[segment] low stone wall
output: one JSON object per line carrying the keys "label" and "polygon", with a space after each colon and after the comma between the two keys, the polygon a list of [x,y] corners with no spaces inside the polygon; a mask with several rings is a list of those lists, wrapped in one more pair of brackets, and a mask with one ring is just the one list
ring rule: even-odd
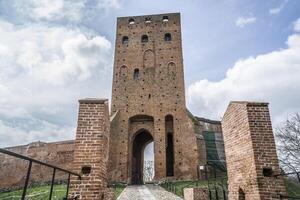
{"label": "low stone wall", "polygon": [[[65,141],[50,143],[37,142],[26,145],[6,148],[8,150],[20,154],[31,157],[44,162],[66,169],[71,169],[72,164],[73,160],[74,144],[73,140],[69,141]],[[0,191],[10,190],[20,188],[24,186],[25,178],[27,173],[28,161],[24,161],[24,160],[0,153]],[[30,179],[30,184],[38,184],[47,183],[51,181],[52,175],[53,170],[47,167],[37,164],[33,164]],[[56,182],[62,182],[67,180],[67,174],[57,171],[56,176]]]}
{"label": "low stone wall", "polygon": [[207,189],[203,188],[184,188],[184,200],[208,200],[209,198],[209,193]]}

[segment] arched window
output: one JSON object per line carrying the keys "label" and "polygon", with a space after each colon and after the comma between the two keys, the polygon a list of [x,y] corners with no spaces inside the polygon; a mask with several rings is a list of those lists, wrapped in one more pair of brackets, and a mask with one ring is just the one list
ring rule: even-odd
{"label": "arched window", "polygon": [[163,16],[162,21],[164,22],[168,22],[169,20],[168,16]]}
{"label": "arched window", "polygon": [[135,20],[132,18],[130,18],[128,22],[129,22],[130,26],[131,25],[135,23]]}
{"label": "arched window", "polygon": [[164,40],[167,41],[171,41],[172,40],[171,35],[170,33],[166,33],[164,37]]}
{"label": "arched window", "polygon": [[127,73],[127,68],[124,64],[122,67],[121,65],[120,74],[121,77],[126,77]]}
{"label": "arched window", "polygon": [[129,40],[128,36],[123,36],[122,39],[122,44],[128,44]]}
{"label": "arched window", "polygon": [[134,70],[134,75],[133,76],[134,80],[138,80],[140,75],[139,74],[139,69],[137,68],[135,69]]}
{"label": "arched window", "polygon": [[148,42],[148,36],[146,35],[142,35],[141,40],[142,43],[144,43]]}
{"label": "arched window", "polygon": [[150,17],[146,17],[145,19],[145,23],[151,23],[151,18]]}

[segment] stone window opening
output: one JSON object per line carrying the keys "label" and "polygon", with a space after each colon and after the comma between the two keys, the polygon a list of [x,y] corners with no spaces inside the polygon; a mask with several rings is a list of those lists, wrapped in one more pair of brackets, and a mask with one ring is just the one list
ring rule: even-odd
{"label": "stone window opening", "polygon": [[81,171],[82,174],[85,175],[89,175],[91,172],[91,166],[82,166]]}
{"label": "stone window opening", "polygon": [[148,36],[146,35],[142,35],[141,40],[142,43],[147,43],[148,41]]}
{"label": "stone window opening", "polygon": [[166,116],[165,117],[165,122],[166,140],[166,175],[169,176],[174,176],[174,156],[173,133],[174,132],[173,128],[174,126],[173,121],[173,117],[172,115],[168,115]]}
{"label": "stone window opening", "polygon": [[162,21],[164,22],[168,22],[169,20],[168,16],[163,16]]}
{"label": "stone window opening", "polygon": [[127,72],[127,68],[124,64],[122,67],[121,65],[120,75],[123,77],[125,77]]}
{"label": "stone window opening", "polygon": [[167,41],[167,42],[172,40],[171,34],[170,33],[166,33],[164,37],[164,40]]}
{"label": "stone window opening", "polygon": [[145,19],[145,23],[151,23],[151,18],[150,17],[146,17]]}
{"label": "stone window opening", "polygon": [[123,36],[122,39],[122,44],[128,44],[129,40],[128,36]]}
{"label": "stone window opening", "polygon": [[134,75],[133,76],[134,80],[138,80],[140,76],[139,71],[139,69],[137,68],[135,69],[134,70]]}
{"label": "stone window opening", "polygon": [[133,25],[135,22],[136,21],[132,18],[130,18],[128,22],[129,22],[130,25]]}

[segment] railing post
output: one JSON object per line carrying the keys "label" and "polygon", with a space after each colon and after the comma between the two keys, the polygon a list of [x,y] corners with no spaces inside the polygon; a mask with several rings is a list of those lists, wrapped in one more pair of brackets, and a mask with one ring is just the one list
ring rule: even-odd
{"label": "railing post", "polygon": [[71,174],[69,172],[68,176],[67,187],[66,196],[66,200],[68,197],[69,188],[70,182],[70,178]]}
{"label": "railing post", "polygon": [[226,194],[226,192],[224,188],[224,180],[226,179],[222,179],[222,187],[223,195],[223,199],[226,200],[227,199]]}
{"label": "railing post", "polygon": [[299,172],[295,173],[297,174],[298,181],[300,184],[300,174],[299,176],[300,173]]}
{"label": "railing post", "polygon": [[53,188],[55,179],[56,168],[53,169],[53,174],[52,179],[50,192],[49,199],[50,200],[52,199]]}
{"label": "railing post", "polygon": [[25,200],[26,196],[26,193],[28,185],[31,172],[32,165],[32,161],[29,161],[29,163],[26,177],[24,186],[22,196],[22,198],[20,199]]}

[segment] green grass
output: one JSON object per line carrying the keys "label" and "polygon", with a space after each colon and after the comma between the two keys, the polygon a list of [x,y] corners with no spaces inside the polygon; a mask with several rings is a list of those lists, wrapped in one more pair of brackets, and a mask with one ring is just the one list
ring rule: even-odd
{"label": "green grass", "polygon": [[[27,194],[26,196],[28,200],[44,200],[49,198],[50,190],[50,185],[46,185],[44,186],[37,186],[31,187],[27,189]],[[63,185],[55,185],[53,189],[52,200],[61,200],[65,197],[67,188],[66,189],[66,184],[61,184]],[[22,190],[13,190],[15,191],[5,192],[0,192],[0,200],[17,200],[21,199],[22,194]],[[115,187],[113,191],[114,191],[115,199],[119,196],[124,189],[126,187],[119,185]]]}
{"label": "green grass", "polygon": [[[183,190],[184,188],[197,187],[204,188],[208,188],[208,182],[206,181],[177,181],[172,183],[172,186],[165,184],[162,185],[165,189],[172,192],[177,195],[181,197],[183,197]],[[223,199],[221,198],[222,194],[222,189],[221,185],[222,181],[220,180],[218,180],[214,181],[210,181],[209,183],[209,187],[213,190],[216,183],[216,188],[218,191],[219,199]],[[212,197],[216,196],[215,192],[212,192]]]}
{"label": "green grass", "polygon": [[124,186],[119,185],[118,187],[117,185],[115,189],[114,187],[114,194],[116,200],[124,189],[126,187]]}
{"label": "green grass", "polygon": [[[174,187],[169,186],[166,184],[161,185],[162,187],[171,192],[181,197],[183,197],[183,189],[185,188],[194,187],[198,187],[207,188],[208,186],[207,181],[175,181],[177,182],[173,182],[172,185]],[[286,187],[288,194],[288,196],[293,197],[300,197],[300,184],[297,182],[287,179],[286,180]],[[212,194],[212,199],[215,199],[216,194],[214,189],[216,188],[214,186],[216,182],[217,188],[218,191],[219,199],[222,199],[223,193],[222,194],[221,180],[220,180],[215,181],[217,182],[210,181],[210,187],[212,191],[211,196]]]}
{"label": "green grass", "polygon": [[288,196],[295,197],[300,197],[300,183],[297,183],[291,180],[287,179],[285,181],[286,185],[287,193],[288,191]]}
{"label": "green grass", "polygon": [[[46,185],[44,186],[40,186],[30,187],[27,189],[27,193],[26,195],[27,199],[34,200],[44,200],[49,198],[50,190],[50,185]],[[55,185],[53,189],[52,198],[52,200],[61,200],[65,197],[66,193],[66,185],[64,184],[62,185]],[[14,190],[16,191],[4,192],[0,193],[0,200],[18,200],[21,198],[22,194],[22,190]]]}

